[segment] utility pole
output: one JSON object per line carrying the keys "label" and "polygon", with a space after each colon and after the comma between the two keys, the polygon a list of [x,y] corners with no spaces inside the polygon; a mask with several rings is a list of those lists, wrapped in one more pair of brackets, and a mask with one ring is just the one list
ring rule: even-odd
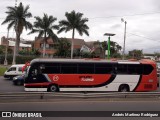
{"label": "utility pole", "polygon": [[15,0],[15,7],[17,7],[17,0]]}
{"label": "utility pole", "polygon": [[125,58],[125,47],[126,35],[126,26],[127,22],[122,18],[121,17],[121,21],[125,23],[124,36],[124,40],[123,51],[122,56],[123,54],[123,61]]}
{"label": "utility pole", "polygon": [[6,43],[5,56],[4,65],[8,65],[7,57],[8,51],[9,40],[8,42],[9,35],[9,29],[8,29],[6,41]]}

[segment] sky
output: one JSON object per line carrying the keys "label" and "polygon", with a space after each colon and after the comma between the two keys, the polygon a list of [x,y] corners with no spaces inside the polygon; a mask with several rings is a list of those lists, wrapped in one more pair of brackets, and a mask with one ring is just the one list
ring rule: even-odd
{"label": "sky", "polygon": [[[109,36],[104,36],[104,33],[113,33],[116,35],[111,37],[111,41],[117,42],[121,46],[123,47],[124,39],[124,33],[125,23],[121,21],[121,17],[127,22],[126,27],[126,38],[125,47],[126,53],[129,51],[134,49],[143,50],[143,53],[151,53],[160,52],[160,43],[159,45],[160,39],[160,0],[5,0],[0,0],[0,23],[2,23],[6,16],[7,6],[15,6],[15,1],[17,1],[18,5],[21,1],[24,6],[29,5],[30,7],[29,12],[31,12],[33,17],[27,20],[34,24],[34,20],[35,22],[34,16],[38,16],[43,17],[43,14],[46,13],[53,16],[57,18],[56,25],[60,20],[65,19],[65,12],[71,12],[73,9],[77,12],[83,13],[83,17],[90,20],[86,23],[89,27],[89,36],[84,35],[80,36],[76,31],[75,35],[75,39],[76,38],[84,39],[86,41],[107,41]],[[29,31],[24,30],[21,38],[30,40],[34,40],[37,34],[27,35]],[[0,37],[7,36],[7,25],[0,25]],[[62,37],[71,38],[72,34],[72,31],[65,33],[65,32],[57,34],[57,31],[53,31],[58,35],[58,37]],[[15,37],[15,33],[12,28],[9,33],[9,37]]]}

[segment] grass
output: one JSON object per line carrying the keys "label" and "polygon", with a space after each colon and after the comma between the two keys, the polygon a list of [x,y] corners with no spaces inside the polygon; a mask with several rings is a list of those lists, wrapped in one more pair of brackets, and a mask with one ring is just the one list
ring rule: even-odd
{"label": "grass", "polygon": [[3,76],[5,71],[7,70],[7,67],[5,66],[1,66],[0,64],[0,76]]}

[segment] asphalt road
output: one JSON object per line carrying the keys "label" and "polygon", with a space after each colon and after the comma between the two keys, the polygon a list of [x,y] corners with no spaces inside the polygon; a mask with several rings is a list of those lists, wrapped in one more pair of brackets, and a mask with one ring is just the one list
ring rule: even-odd
{"label": "asphalt road", "polygon": [[[124,101],[126,102],[122,101],[117,102],[113,101],[57,101],[55,102],[29,102],[11,103],[0,103],[0,111],[18,111],[22,112],[25,111],[32,111],[30,112],[37,111],[41,112],[44,111],[49,111],[54,112],[59,111],[61,112],[58,114],[63,114],[65,113],[60,111],[69,111],[71,111],[74,115],[74,111],[97,111],[94,113],[98,115],[98,111],[103,111],[107,112],[111,111],[114,113],[120,113],[123,111],[131,111],[134,113],[133,111],[141,111],[139,112],[148,111],[160,111],[160,102],[148,101],[138,102],[140,101]],[[130,120],[149,120],[152,118],[144,117],[137,117],[139,118],[131,117],[132,118],[124,117],[117,118],[115,117],[82,117],[84,116],[78,117],[72,117],[72,114],[71,117],[57,117],[54,119],[59,120],[75,120],[73,119],[79,120],[83,119],[84,120],[105,120],[109,119],[114,120],[114,119],[121,120],[129,119]],[[157,120],[160,118],[153,118],[151,119]],[[50,118],[46,118],[46,120],[52,119]]]}
{"label": "asphalt road", "polygon": [[0,76],[0,86],[1,84],[0,88],[0,92],[24,92],[24,87],[22,86],[17,86],[13,85],[13,84],[12,80],[6,79],[5,80],[3,76]]}
{"label": "asphalt road", "polygon": [[[104,101],[85,101],[81,100],[77,101],[72,100],[72,101],[67,100],[59,101],[57,98],[57,101],[51,102],[26,102],[22,102],[0,103],[0,111],[160,111],[160,102],[158,101]],[[46,118],[38,118],[37,120],[82,120],[108,120],[106,119],[113,120],[137,120],[137,119],[138,118],[132,117],[131,118],[125,117],[118,118],[114,117],[89,117],[58,117],[54,118],[54,119],[50,117]],[[0,83],[1,87],[0,88],[0,92],[24,92],[24,87],[22,86],[14,86],[11,80],[4,79],[3,77],[0,77]],[[138,120],[149,120],[152,118],[146,118],[140,117]],[[23,118],[23,120],[33,119],[35,120],[35,118]],[[10,120],[17,120],[22,118],[13,118]],[[153,118],[151,119],[154,120],[159,120],[159,118]],[[6,119],[7,118],[0,118],[0,120]],[[160,91],[160,89],[156,90],[159,91]]]}

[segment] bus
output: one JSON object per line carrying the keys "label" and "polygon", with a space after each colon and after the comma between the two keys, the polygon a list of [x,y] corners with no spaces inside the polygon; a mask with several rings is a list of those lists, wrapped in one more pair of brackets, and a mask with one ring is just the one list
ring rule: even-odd
{"label": "bus", "polygon": [[135,61],[131,60],[121,61],[109,60],[87,59],[35,59],[31,61],[27,71],[24,83],[25,91],[47,91],[51,92],[68,91],[115,91],[124,92],[137,91],[135,92],[142,91],[152,91],[157,90],[159,83],[157,77],[156,64],[154,61],[150,60],[143,60]]}

